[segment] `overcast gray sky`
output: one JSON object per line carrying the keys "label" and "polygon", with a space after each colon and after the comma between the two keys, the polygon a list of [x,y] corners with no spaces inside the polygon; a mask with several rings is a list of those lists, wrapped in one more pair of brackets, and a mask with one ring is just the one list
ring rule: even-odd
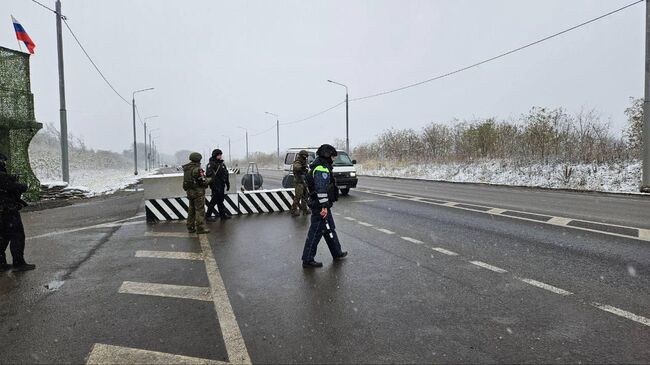
{"label": "overcast gray sky", "polygon": [[[238,126],[246,127],[252,135],[273,127],[274,119],[264,111],[280,114],[281,123],[303,118],[344,100],[344,88],[325,82],[329,78],[349,85],[351,98],[401,86],[441,74],[516,47],[632,2],[628,0],[556,0],[534,1],[510,0],[348,1],[271,1],[63,0],[63,9],[70,25],[102,71],[122,95],[130,100],[133,90],[154,86],[156,90],[136,96],[142,116],[161,115],[150,121],[162,151],[170,153],[180,149],[207,150],[216,145],[228,146],[224,134],[237,141],[245,134]],[[625,126],[624,112],[630,96],[643,96],[644,4],[639,5],[550,41],[461,74],[393,94],[350,104],[350,137],[353,145],[366,142],[386,128],[419,128],[433,121],[449,123],[453,118],[515,117],[535,106],[564,107],[573,113],[584,107],[598,109],[617,132]],[[64,28],[64,43],[69,130],[92,147],[122,151],[132,142],[131,109],[107,87]],[[32,84],[38,121],[58,124],[58,92],[54,14],[28,0],[0,0],[0,46],[18,48],[9,14],[15,15],[38,46],[31,60]],[[340,107],[307,122],[281,127],[281,148],[324,143],[345,136],[345,108]],[[250,150],[275,151],[275,128],[267,133],[250,138]],[[244,155],[245,148],[242,140],[233,143],[233,155]],[[54,7],[54,0],[42,0],[46,5]]]}

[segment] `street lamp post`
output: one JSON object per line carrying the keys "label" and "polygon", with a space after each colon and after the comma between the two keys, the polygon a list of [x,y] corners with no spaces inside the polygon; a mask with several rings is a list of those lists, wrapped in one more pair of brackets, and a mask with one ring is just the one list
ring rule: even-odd
{"label": "street lamp post", "polygon": [[246,150],[246,157],[247,163],[250,162],[249,159],[249,147],[248,136],[248,132],[247,128],[246,128],[239,126],[237,127],[244,130],[245,130]]}
{"label": "street lamp post", "polygon": [[[155,149],[155,144],[153,143],[152,134],[153,132],[158,131],[161,129],[159,128],[149,129],[149,159],[150,169],[154,167],[152,166],[155,165],[156,152],[154,151]],[[146,147],[146,142],[145,145]]]}
{"label": "street lamp post", "polygon": [[346,151],[349,155],[350,151],[349,142],[349,97],[348,88],[346,85],[331,80],[327,80],[328,82],[336,84],[345,87],[346,91],[346,96],[345,100],[346,108]]}
{"label": "street lamp post", "polygon": [[134,151],[133,149],[134,157],[134,174],[138,176],[137,159],[137,147],[136,124],[136,111],[135,94],[155,89],[153,88],[145,88],[147,89],[142,89],[134,91],[132,94],[132,102],[133,124],[133,145]]}
{"label": "street lamp post", "polygon": [[228,149],[229,165],[233,164],[232,163],[231,154],[231,138],[229,136],[223,135],[222,136],[227,138],[228,140]]}
{"label": "street lamp post", "polygon": [[276,127],[277,147],[277,168],[279,171],[280,167],[280,146],[279,127],[279,115],[269,112],[265,112],[265,113],[276,117]]}
{"label": "street lamp post", "polygon": [[151,146],[149,146],[149,151],[147,151],[147,122],[146,122],[148,119],[160,117],[158,115],[154,115],[154,116],[145,117],[144,120],[144,133],[145,163],[145,170],[149,171],[151,162],[150,159],[151,150]]}

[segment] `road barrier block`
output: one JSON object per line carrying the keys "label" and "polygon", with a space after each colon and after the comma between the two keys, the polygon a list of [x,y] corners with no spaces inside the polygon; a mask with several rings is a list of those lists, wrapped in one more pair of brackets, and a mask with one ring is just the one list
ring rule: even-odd
{"label": "road barrier block", "polygon": [[[265,190],[251,191],[227,194],[224,201],[225,208],[233,215],[266,213],[277,212],[285,212],[290,210],[293,201],[294,193],[294,189],[274,189],[272,190]],[[188,199],[185,197],[158,198],[152,197],[145,200],[145,209],[147,222],[155,222],[187,219],[188,214]],[[208,203],[212,196],[206,196],[206,213]]]}

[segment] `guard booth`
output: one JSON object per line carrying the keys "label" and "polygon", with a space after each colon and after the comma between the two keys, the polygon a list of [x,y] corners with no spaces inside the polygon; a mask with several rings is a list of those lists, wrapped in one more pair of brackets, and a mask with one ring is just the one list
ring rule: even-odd
{"label": "guard booth", "polygon": [[20,181],[28,185],[28,190],[24,197],[31,201],[38,200],[40,196],[40,183],[31,168],[28,151],[31,140],[42,127],[41,123],[36,122],[34,112],[34,102],[30,84],[30,75],[29,54],[2,47],[0,47],[0,152],[8,157],[7,167],[10,174],[17,175]]}

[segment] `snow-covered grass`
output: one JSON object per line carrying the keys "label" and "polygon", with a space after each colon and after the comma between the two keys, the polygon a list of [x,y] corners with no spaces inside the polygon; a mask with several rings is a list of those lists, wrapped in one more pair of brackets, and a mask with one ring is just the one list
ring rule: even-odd
{"label": "snow-covered grass", "polygon": [[555,163],[551,164],[529,163],[517,163],[506,160],[482,160],[471,162],[419,164],[410,164],[398,165],[391,163],[369,161],[357,166],[359,174],[375,176],[403,177],[455,182],[466,182],[565,189],[589,190],[593,191],[638,193],[641,176],[641,162],[637,160],[621,163],[599,164],[569,164]]}
{"label": "snow-covered grass", "polygon": [[[132,163],[121,156],[116,154],[89,150],[84,151],[76,150],[71,150],[70,157],[70,183],[67,189],[72,189],[89,192],[85,196],[93,196],[113,193],[137,182],[141,177],[146,175],[143,169],[138,176],[134,176]],[[55,147],[36,144],[32,144],[29,151],[32,167],[36,175],[41,181],[41,185],[58,186],[65,184],[61,180],[61,162],[59,150]]]}

